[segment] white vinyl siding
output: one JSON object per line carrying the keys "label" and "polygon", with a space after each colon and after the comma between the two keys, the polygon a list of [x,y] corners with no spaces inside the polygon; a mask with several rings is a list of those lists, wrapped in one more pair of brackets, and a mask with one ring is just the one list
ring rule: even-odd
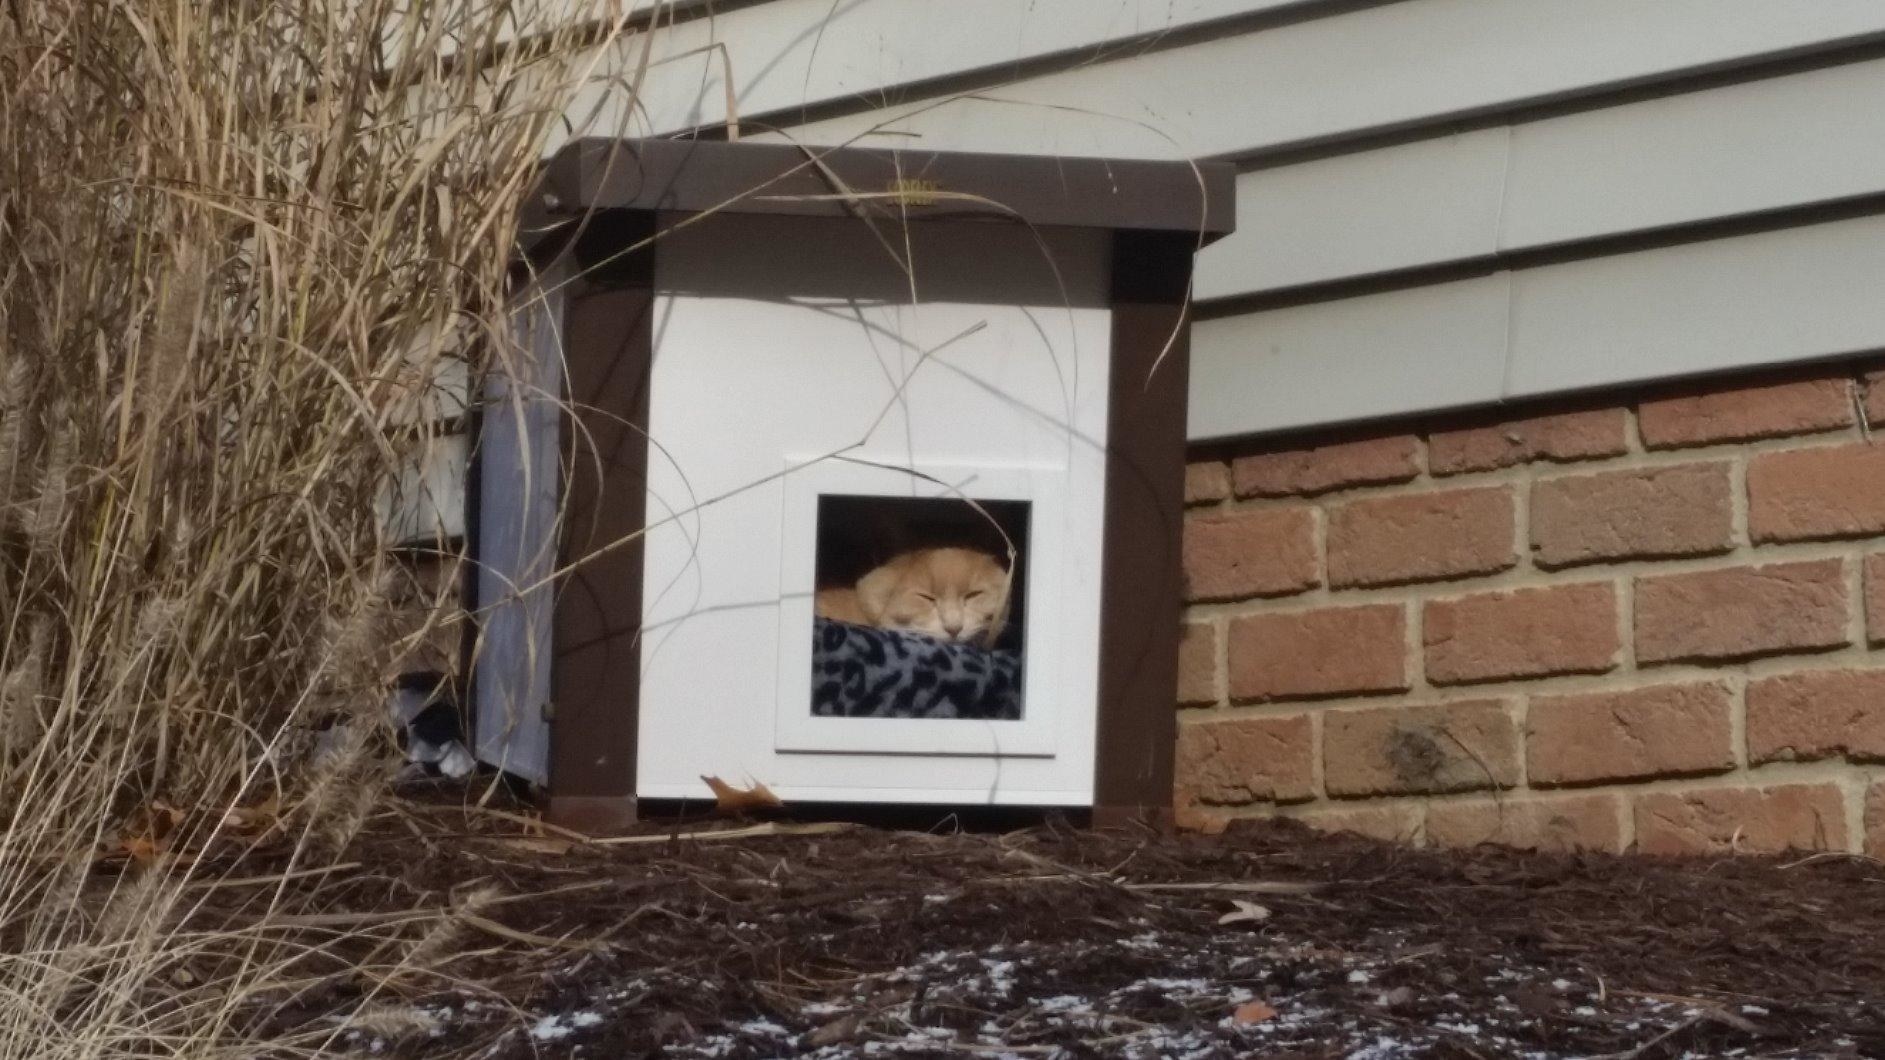
{"label": "white vinyl siding", "polygon": [[1767,79],[1564,116],[1245,173],[1238,179],[1238,232],[1204,252],[1196,296],[1208,300],[1454,262],[1885,192],[1885,59]]}
{"label": "white vinyl siding", "polygon": [[[667,135],[725,120],[729,71],[745,136],[812,143],[1162,158],[1211,157],[1240,162],[1238,230],[1199,258],[1191,434],[1201,440],[1382,418],[1885,348],[1885,261],[1869,202],[1885,193],[1885,0],[1407,0],[1363,5],[1320,0],[767,0],[661,30],[637,115],[611,114],[606,85],[578,113],[603,115],[588,131]],[[627,42],[610,73],[625,76],[638,41]]]}
{"label": "white vinyl siding", "polygon": [[[920,142],[927,148],[1168,158],[1185,156],[1241,159],[1284,148],[1326,143],[1368,132],[1405,128],[1792,53],[1796,50],[1885,34],[1885,4],[1875,0],[1401,0],[1379,6],[1087,65],[1004,84],[949,103],[933,98],[794,127],[790,136],[810,143],[873,142],[867,132],[885,126],[879,144]],[[859,41],[871,49],[919,46],[912,39]],[[1096,0],[1045,0],[1028,6],[1074,9]],[[829,34],[826,48],[842,48]]]}

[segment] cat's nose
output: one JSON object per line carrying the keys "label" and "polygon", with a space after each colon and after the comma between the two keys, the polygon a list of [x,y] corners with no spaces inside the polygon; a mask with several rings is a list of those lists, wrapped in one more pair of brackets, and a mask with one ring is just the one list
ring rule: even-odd
{"label": "cat's nose", "polygon": [[958,637],[963,627],[963,622],[960,618],[952,619],[943,619],[943,627],[947,635],[952,639]]}

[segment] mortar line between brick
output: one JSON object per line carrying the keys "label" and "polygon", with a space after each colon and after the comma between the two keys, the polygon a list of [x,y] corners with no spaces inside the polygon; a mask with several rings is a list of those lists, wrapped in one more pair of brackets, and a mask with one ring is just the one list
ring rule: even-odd
{"label": "mortar line between brick", "polygon": [[1535,571],[1530,530],[1533,486],[1536,480],[1528,465],[1526,475],[1512,485],[1513,522],[1514,526],[1513,545],[1516,562],[1514,572]]}
{"label": "mortar line between brick", "polygon": [[1522,796],[1532,790],[1529,772],[1529,754],[1530,744],[1529,721],[1530,695],[1515,696],[1513,710],[1517,750],[1516,775],[1514,788],[1509,794]]}
{"label": "mortar line between brick", "polygon": [[1311,533],[1315,570],[1316,585],[1310,592],[1327,592],[1330,581],[1328,536],[1329,514],[1325,505],[1317,504],[1311,508]]}
{"label": "mortar line between brick", "polygon": [[[1705,776],[1666,777],[1598,784],[1505,791],[1505,795],[1512,803],[1545,802],[1595,796],[1615,795],[1627,802],[1637,796],[1666,793],[1681,794],[1721,790],[1766,789],[1796,785],[1866,783],[1869,771],[1840,760],[1816,762],[1776,762],[1747,771],[1727,772]],[[1360,809],[1404,807],[1417,802],[1436,803],[1491,801],[1495,791],[1483,788],[1465,791],[1334,798],[1288,804],[1298,809]],[[1252,803],[1249,807],[1260,812],[1268,808],[1265,804]]]}
{"label": "mortar line between brick", "polygon": [[1736,455],[1730,463],[1731,542],[1736,550],[1753,547],[1749,525],[1749,507],[1747,481],[1748,458],[1744,451]]}
{"label": "mortar line between brick", "polygon": [[1431,693],[1432,688],[1427,679],[1424,662],[1424,610],[1419,600],[1409,597],[1404,604],[1405,621],[1404,661],[1407,671],[1410,689],[1405,695]]}
{"label": "mortar line between brick", "polygon": [[1624,575],[1615,582],[1616,590],[1620,661],[1617,672],[1627,676],[1639,673],[1634,640],[1635,616],[1635,602],[1634,598],[1635,580],[1634,576]]}
{"label": "mortar line between brick", "polygon": [[1308,716],[1311,727],[1311,781],[1312,797],[1307,804],[1312,805],[1326,804],[1328,800],[1324,776],[1324,720],[1320,712],[1310,712]]}
{"label": "mortar line between brick", "polygon": [[1844,810],[1846,839],[1845,850],[1849,853],[1863,853],[1865,843],[1864,800],[1867,786],[1864,774],[1852,771],[1836,782],[1840,791]]}
{"label": "mortar line between brick", "polygon": [[1849,643],[1856,645],[1868,645],[1865,615],[1863,573],[1863,552],[1862,547],[1844,558],[1842,563],[1847,599],[1847,629]]}
{"label": "mortar line between brick", "polygon": [[1377,587],[1331,590],[1324,586],[1289,595],[1191,603],[1190,608],[1198,614],[1222,614],[1234,617],[1256,613],[1272,614],[1311,610],[1331,606],[1358,606],[1398,601],[1412,594],[1422,599],[1453,598],[1485,592],[1497,592],[1562,585],[1599,583],[1616,577],[1695,573],[1849,557],[1856,546],[1879,537],[1777,544],[1713,555],[1651,559],[1630,559],[1545,571],[1520,567],[1482,576]]}
{"label": "mortar line between brick", "polygon": [[1185,708],[1187,713],[1209,712],[1234,717],[1269,717],[1312,711],[1375,709],[1394,705],[1421,706],[1532,694],[1551,695],[1628,691],[1733,678],[1738,675],[1751,679],[1782,675],[1885,669],[1885,652],[1853,647],[1829,652],[1789,655],[1715,664],[1689,663],[1658,666],[1634,673],[1570,674],[1463,685],[1431,686],[1413,693],[1350,694],[1316,698],[1295,698],[1255,702],[1227,702],[1212,708]]}
{"label": "mortar line between brick", "polygon": [[1749,768],[1750,755],[1747,745],[1747,711],[1746,700],[1749,677],[1745,674],[1723,674],[1731,687],[1730,710],[1729,714],[1732,750],[1737,772],[1745,773]]}
{"label": "mortar line between brick", "polygon": [[1230,619],[1218,616],[1211,619],[1213,634],[1213,678],[1214,706],[1227,707],[1231,704],[1229,677],[1229,653]]}
{"label": "mortar line between brick", "polygon": [[1675,449],[1644,449],[1636,421],[1633,415],[1626,420],[1631,450],[1621,455],[1583,460],[1555,460],[1541,458],[1501,468],[1436,477],[1424,471],[1404,482],[1358,484],[1316,493],[1261,497],[1231,497],[1202,506],[1208,510],[1225,509],[1230,510],[1344,502],[1354,499],[1423,494],[1461,488],[1474,488],[1512,483],[1532,474],[1540,481],[1622,470],[1651,469],[1694,463],[1718,463],[1773,452],[1839,447],[1863,442],[1855,426],[1769,438],[1722,442]]}

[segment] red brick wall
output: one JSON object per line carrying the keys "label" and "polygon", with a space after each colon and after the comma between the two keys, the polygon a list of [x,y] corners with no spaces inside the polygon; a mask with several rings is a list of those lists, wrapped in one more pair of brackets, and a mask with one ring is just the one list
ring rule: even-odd
{"label": "red brick wall", "polygon": [[1885,853],[1885,434],[1885,373],[1821,368],[1791,377],[1725,381],[1623,401],[1530,409],[1348,436],[1264,440],[1196,454],[1189,472],[1185,563],[1189,601],[1181,660],[1177,803],[1183,820],[1201,825],[1226,816],[1285,814],[1318,825],[1447,846],[1496,841],[1525,846],[1666,852],[1800,848]]}

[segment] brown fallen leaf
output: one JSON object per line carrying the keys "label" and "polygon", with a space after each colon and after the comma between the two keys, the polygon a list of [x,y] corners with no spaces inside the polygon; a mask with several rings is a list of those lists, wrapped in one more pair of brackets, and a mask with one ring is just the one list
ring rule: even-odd
{"label": "brown fallen leaf", "polygon": [[1260,1023],[1273,1018],[1278,1014],[1276,1010],[1264,1002],[1257,1000],[1253,1000],[1237,1006],[1232,1015],[1233,1022],[1248,1024]]}
{"label": "brown fallen leaf", "polygon": [[160,799],[153,801],[134,812],[121,835],[115,852],[104,856],[126,855],[132,861],[142,866],[149,866],[170,846],[173,835],[184,821],[184,813],[178,808]]}
{"label": "brown fallen leaf", "polygon": [[715,795],[717,812],[724,814],[736,814],[761,809],[783,808],[784,803],[762,783],[755,782],[751,788],[741,789],[728,784],[714,776],[701,776],[703,781]]}
{"label": "brown fallen leaf", "polygon": [[120,851],[138,865],[147,867],[155,861],[160,849],[157,842],[145,836],[123,838],[120,843]]}

